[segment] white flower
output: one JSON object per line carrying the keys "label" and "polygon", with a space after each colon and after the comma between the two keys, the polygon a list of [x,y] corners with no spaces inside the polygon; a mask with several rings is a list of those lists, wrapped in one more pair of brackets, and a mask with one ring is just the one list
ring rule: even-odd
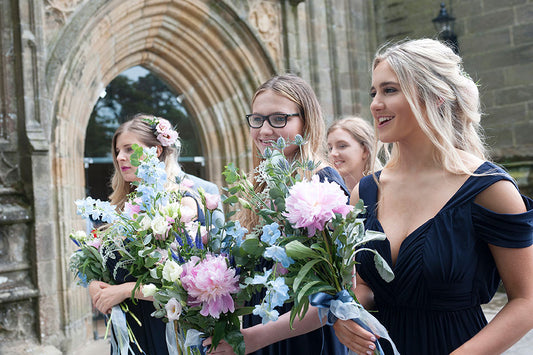
{"label": "white flower", "polygon": [[154,284],[150,283],[151,284],[143,285],[142,290],[144,297],[149,297],[155,295],[158,290],[156,286]]}
{"label": "white flower", "polygon": [[140,222],[140,226],[139,230],[141,231],[144,231],[150,228],[152,222],[149,216],[148,215],[144,215],[144,216]]}
{"label": "white flower", "polygon": [[162,214],[173,219],[177,219],[180,209],[180,203],[178,202],[173,202],[175,203],[171,203],[162,208],[162,211],[161,209]]}
{"label": "white flower", "polygon": [[167,260],[163,268],[162,274],[163,278],[164,279],[171,282],[176,282],[180,277],[183,270],[183,268],[173,260]]}
{"label": "white flower", "polygon": [[158,235],[165,236],[168,230],[168,223],[165,217],[158,215],[151,222],[151,227],[154,233]]}
{"label": "white flower", "polygon": [[87,234],[82,230],[78,230],[73,233],[72,234],[74,238],[75,239],[79,241],[83,241],[87,239]]}
{"label": "white flower", "polygon": [[167,316],[169,320],[170,321],[175,320],[179,320],[182,310],[182,306],[175,298],[171,298],[165,306],[165,308],[167,312]]}

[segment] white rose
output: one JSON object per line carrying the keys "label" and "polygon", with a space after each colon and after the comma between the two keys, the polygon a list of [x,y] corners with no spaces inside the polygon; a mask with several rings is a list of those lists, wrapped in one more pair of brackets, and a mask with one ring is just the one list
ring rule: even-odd
{"label": "white rose", "polygon": [[140,224],[140,231],[144,231],[150,228],[151,224],[152,221],[148,215],[145,215],[141,221]]}
{"label": "white rose", "polygon": [[168,223],[165,217],[159,215],[154,218],[151,222],[151,227],[154,233],[161,236],[166,235],[166,234],[168,230]]}
{"label": "white rose", "polygon": [[144,297],[149,297],[155,295],[158,290],[156,286],[154,284],[150,283],[151,284],[143,285],[142,290]]}
{"label": "white rose", "polygon": [[167,260],[163,268],[162,274],[163,278],[164,279],[171,282],[176,282],[180,277],[183,270],[183,268],[178,264],[172,260]]}

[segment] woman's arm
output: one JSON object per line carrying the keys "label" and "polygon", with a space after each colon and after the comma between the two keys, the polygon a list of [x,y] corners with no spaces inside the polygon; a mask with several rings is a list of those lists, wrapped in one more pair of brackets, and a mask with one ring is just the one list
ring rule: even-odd
{"label": "woman's arm", "polygon": [[[110,314],[112,307],[119,304],[128,298],[130,298],[136,283],[134,282],[128,282],[117,285],[112,285],[99,281],[92,281],[89,285],[89,292],[94,306],[101,312],[105,314]],[[140,288],[135,291],[135,298],[140,300],[153,301],[153,296],[148,297],[144,297]]]}
{"label": "woman's arm", "polygon": [[[533,319],[531,315],[533,311],[533,246],[518,249],[506,248],[489,245],[491,251],[495,260],[497,268],[505,287],[509,301],[493,319],[490,323],[471,339],[453,352],[452,355],[467,354],[477,354],[502,353],[516,342],[533,328]],[[482,192],[476,199],[476,203],[497,213],[512,214],[522,213],[526,211],[524,204],[516,188],[509,181],[499,181]]]}
{"label": "woman's arm", "polygon": [[[318,309],[315,307],[310,307],[303,319],[296,317],[293,323],[293,329],[290,329],[289,323],[290,319],[290,311],[280,316],[277,321],[271,322],[264,325],[260,324],[240,330],[244,338],[246,354],[253,352],[271,344],[310,332],[319,328],[326,323],[325,316],[321,323],[318,316]],[[229,344],[221,342],[215,351],[209,354],[234,354],[233,350]],[[204,346],[211,344],[211,337],[204,342]]]}

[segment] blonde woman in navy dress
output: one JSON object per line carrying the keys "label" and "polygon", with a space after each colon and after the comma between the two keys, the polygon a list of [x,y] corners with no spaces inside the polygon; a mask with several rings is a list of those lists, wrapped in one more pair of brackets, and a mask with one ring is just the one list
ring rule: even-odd
{"label": "blonde woman in navy dress", "polygon": [[[392,144],[392,156],[382,171],[370,176],[364,177],[352,192],[352,203],[362,198],[367,206],[366,228],[385,232],[387,240],[369,243],[365,247],[377,249],[393,269],[396,278],[390,283],[384,282],[375,269],[371,253],[358,253],[356,296],[387,328],[400,353],[404,355],[419,354],[499,354],[509,348],[533,327],[533,200],[520,195],[514,180],[501,168],[487,160],[480,132],[480,107],[478,87],[463,70],[460,57],[445,45],[435,40],[422,39],[401,42],[381,49],[374,59],[370,106],[379,141]],[[336,321],[334,328],[340,341],[359,354],[370,353],[369,347],[373,345],[373,335],[350,321]],[[509,301],[488,324],[480,305],[490,301],[502,279]]]}

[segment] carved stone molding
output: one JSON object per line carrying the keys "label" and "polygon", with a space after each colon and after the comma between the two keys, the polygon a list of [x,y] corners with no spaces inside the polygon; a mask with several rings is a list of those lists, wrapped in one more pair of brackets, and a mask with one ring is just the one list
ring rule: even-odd
{"label": "carved stone molding", "polygon": [[259,0],[251,2],[250,6],[249,19],[251,25],[258,31],[259,35],[267,47],[267,48],[274,59],[279,65],[281,58],[281,15],[279,3],[268,2]]}
{"label": "carved stone molding", "polygon": [[69,17],[76,9],[80,4],[87,0],[45,0],[45,12],[46,16],[61,24],[67,23]]}
{"label": "carved stone molding", "polygon": [[[18,165],[12,163],[5,157],[4,152],[0,152],[0,186],[9,186],[14,182],[18,180]],[[15,175],[15,176],[10,178],[10,175]]]}

